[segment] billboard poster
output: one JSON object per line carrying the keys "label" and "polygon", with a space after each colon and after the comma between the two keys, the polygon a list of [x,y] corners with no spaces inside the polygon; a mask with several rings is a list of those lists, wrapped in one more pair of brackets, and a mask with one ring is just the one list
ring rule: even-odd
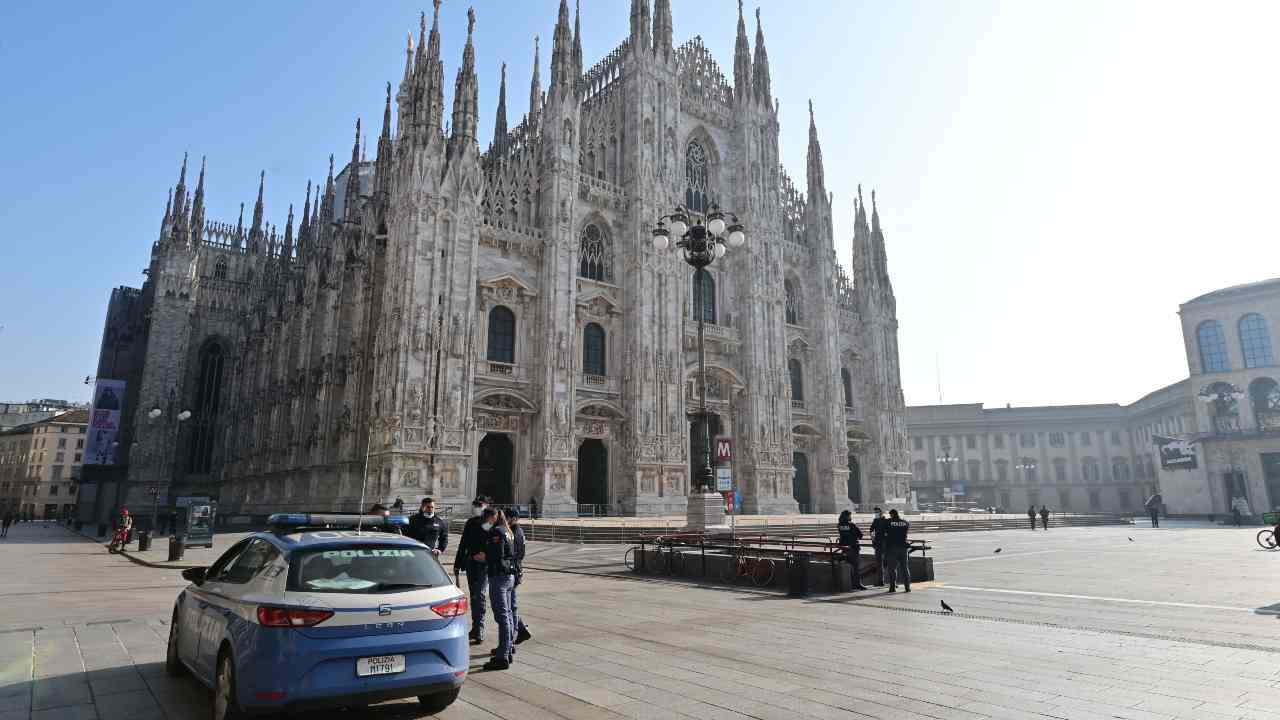
{"label": "billboard poster", "polygon": [[93,404],[86,433],[86,448],[83,465],[114,465],[117,461],[115,443],[119,434],[125,395],[126,381],[98,378],[96,382],[93,397]]}
{"label": "billboard poster", "polygon": [[1194,445],[1190,440],[1161,436],[1153,436],[1153,440],[1159,449],[1162,470],[1192,470],[1198,468],[1197,453]]}

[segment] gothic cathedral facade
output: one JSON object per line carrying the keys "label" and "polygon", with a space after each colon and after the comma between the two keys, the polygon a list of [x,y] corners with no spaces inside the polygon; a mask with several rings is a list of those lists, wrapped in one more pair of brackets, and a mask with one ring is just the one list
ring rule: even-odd
{"label": "gothic cathedral facade", "polygon": [[[437,0],[435,18],[409,43],[403,80],[387,101],[374,161],[362,159],[359,122],[349,164],[306,198],[296,231],[292,206],[282,233],[264,222],[262,183],[249,227],[206,220],[203,163],[193,197],[187,193],[185,161],[153,251],[143,295],[150,325],[138,404],[151,408],[171,397],[194,414],[168,437],[148,431],[146,413],[138,413],[129,479],[136,487],[169,472],[171,495],[212,494],[226,513],[261,513],[284,509],[355,509],[359,504],[431,497],[458,506],[480,492],[507,504],[535,501],[545,514],[573,514],[582,506],[611,515],[683,515],[701,445],[691,418],[699,395],[695,311],[706,321],[706,393],[714,435],[733,439],[732,475],[745,513],[833,512],[848,507],[906,500],[909,473],[895,306],[878,212],[856,199],[851,276],[838,265],[819,143],[811,104],[806,189],[799,192],[779,162],[779,121],[758,10],[754,53],[739,6],[732,85],[698,38],[673,47],[670,0],[632,0],[630,36],[593,68],[583,68],[579,23],[561,0],[545,93],[536,55],[527,115],[508,130],[505,66],[492,143],[479,147],[473,13],[447,119]],[[693,273],[677,250],[655,251],[650,232],[678,204],[703,213],[713,204],[739,216],[748,241],[710,265],[696,299]]]}

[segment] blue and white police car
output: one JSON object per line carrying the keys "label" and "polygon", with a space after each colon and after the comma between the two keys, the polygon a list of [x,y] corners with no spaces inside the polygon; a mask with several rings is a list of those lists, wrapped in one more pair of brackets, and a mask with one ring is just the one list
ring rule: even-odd
{"label": "blue and white police car", "polygon": [[183,571],[190,584],[176,599],[167,650],[166,669],[172,675],[189,673],[213,689],[213,720],[230,720],[250,714],[332,707],[359,707],[382,701],[416,696],[428,714],[441,711],[458,697],[469,664],[468,601],[427,547],[396,532],[408,519],[400,516],[293,513],[271,515],[268,531],[255,533],[235,544],[209,567]]}

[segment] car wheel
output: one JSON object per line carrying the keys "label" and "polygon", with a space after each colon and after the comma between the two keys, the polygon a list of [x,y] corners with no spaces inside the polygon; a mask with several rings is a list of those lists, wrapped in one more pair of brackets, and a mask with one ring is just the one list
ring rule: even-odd
{"label": "car wheel", "polygon": [[179,639],[178,614],[176,611],[170,626],[170,631],[167,646],[165,669],[168,675],[172,677],[179,677],[185,674],[185,668],[180,659],[179,654]]}
{"label": "car wheel", "polygon": [[240,720],[245,716],[237,702],[234,665],[230,653],[225,652],[219,655],[215,682],[212,707],[212,720]]}
{"label": "car wheel", "polygon": [[422,710],[428,714],[433,714],[442,712],[456,700],[461,692],[461,688],[452,688],[452,689],[428,695],[417,696]]}

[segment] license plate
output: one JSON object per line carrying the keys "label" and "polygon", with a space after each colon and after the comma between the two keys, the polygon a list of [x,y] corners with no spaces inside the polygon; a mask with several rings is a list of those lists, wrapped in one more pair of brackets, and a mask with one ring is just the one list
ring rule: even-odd
{"label": "license plate", "polygon": [[357,675],[361,677],[379,675],[394,674],[404,672],[406,668],[405,655],[391,655],[358,659],[356,666]]}

